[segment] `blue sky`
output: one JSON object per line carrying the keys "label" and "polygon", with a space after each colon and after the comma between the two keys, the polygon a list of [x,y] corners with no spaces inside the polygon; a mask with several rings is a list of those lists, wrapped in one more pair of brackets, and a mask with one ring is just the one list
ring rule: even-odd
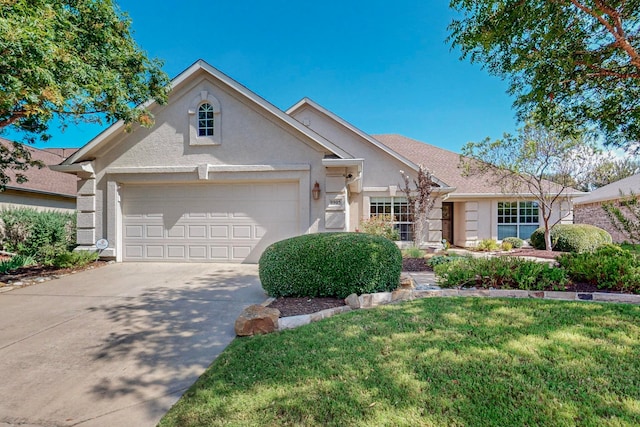
{"label": "blue sky", "polygon": [[[367,133],[397,133],[455,151],[469,141],[479,141],[486,137],[499,138],[504,131],[513,132],[516,127],[511,98],[506,94],[506,83],[467,61],[459,61],[459,54],[446,43],[447,27],[454,14],[443,0],[413,1],[339,1],[307,2],[238,0],[177,2],[138,0],[119,0],[118,4],[133,20],[134,38],[149,55],[165,60],[164,70],[173,78],[200,57],[284,111],[306,95]],[[55,133],[46,146],[82,146],[101,131],[99,126],[82,126]]]}

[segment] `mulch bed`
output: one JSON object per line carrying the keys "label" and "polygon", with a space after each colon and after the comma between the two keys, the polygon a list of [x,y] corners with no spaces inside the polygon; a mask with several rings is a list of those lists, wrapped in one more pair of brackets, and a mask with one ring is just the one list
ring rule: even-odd
{"label": "mulch bed", "polygon": [[18,268],[0,276],[0,286],[11,283],[32,281],[41,278],[53,276],[61,276],[70,274],[89,269],[100,267],[106,265],[108,261],[96,261],[83,267],[67,268],[58,268],[50,266],[37,265]]}
{"label": "mulch bed", "polygon": [[280,317],[285,317],[306,314],[310,314],[327,309],[346,305],[344,299],[323,297],[319,298],[297,298],[287,297],[285,298],[278,298],[269,304],[268,307],[280,310]]}
{"label": "mulch bed", "polygon": [[433,271],[431,267],[427,263],[427,258],[403,258],[402,263],[402,271],[411,272],[429,271]]}

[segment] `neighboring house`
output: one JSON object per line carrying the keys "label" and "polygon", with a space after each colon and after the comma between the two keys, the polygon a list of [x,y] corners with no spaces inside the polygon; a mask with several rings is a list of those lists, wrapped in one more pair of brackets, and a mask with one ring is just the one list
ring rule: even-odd
{"label": "neighboring house", "polygon": [[623,195],[628,196],[632,194],[640,195],[640,174],[637,174],[599,188],[585,196],[574,199],[574,222],[577,224],[590,224],[605,229],[612,235],[613,241],[619,243],[629,239],[625,234],[616,230],[602,207],[603,203],[611,203],[619,207]]}
{"label": "neighboring house", "polygon": [[[132,133],[125,132],[123,122],[114,124],[54,169],[78,175],[78,241],[82,248],[93,249],[97,239],[108,239],[108,246],[101,255],[121,261],[257,262],[262,251],[271,243],[289,237],[312,232],[355,231],[363,219],[378,213],[393,213],[403,241],[410,241],[413,227],[406,200],[400,190],[400,169],[415,177],[420,162],[433,171],[439,198],[431,213],[424,245],[439,246],[443,237],[463,246],[484,238],[497,238],[515,234],[525,235],[538,225],[537,206],[516,196],[507,197],[494,188],[485,186],[477,179],[461,178],[457,172],[458,155],[397,136],[372,137],[305,97],[285,113],[203,61],[198,61],[174,79],[168,105],[148,104],[157,121],[151,129],[135,127]],[[561,214],[571,221],[569,205]]]}
{"label": "neighboring house", "polygon": [[[33,167],[20,172],[28,178],[27,182],[17,183],[15,177],[15,171],[9,170],[4,171],[12,178],[4,191],[0,192],[0,209],[20,207],[27,207],[42,210],[74,211],[76,206],[77,177],[51,170],[46,166],[59,164],[69,155],[76,151],[76,149],[50,149],[44,150],[28,146],[32,159],[41,161],[45,166],[41,168]],[[0,137],[0,145],[9,146],[13,143]]]}

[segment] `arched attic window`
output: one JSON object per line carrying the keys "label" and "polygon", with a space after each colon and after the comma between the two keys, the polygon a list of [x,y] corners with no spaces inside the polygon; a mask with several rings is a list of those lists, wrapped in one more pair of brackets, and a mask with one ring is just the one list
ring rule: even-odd
{"label": "arched attic window", "polygon": [[219,145],[222,143],[221,134],[221,114],[220,103],[212,94],[207,91],[202,91],[197,96],[192,99],[189,110],[189,145]]}
{"label": "arched attic window", "polygon": [[213,136],[215,132],[214,119],[214,111],[213,107],[210,103],[206,102],[199,106],[198,111],[198,137],[207,136]]}

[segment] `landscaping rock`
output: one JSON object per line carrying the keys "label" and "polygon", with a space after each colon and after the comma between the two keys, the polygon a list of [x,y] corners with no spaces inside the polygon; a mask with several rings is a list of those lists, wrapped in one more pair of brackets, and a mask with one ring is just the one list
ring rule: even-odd
{"label": "landscaping rock", "polygon": [[545,293],[545,299],[566,300],[575,300],[576,298],[576,293],[574,292],[552,291],[548,291],[546,292]]}
{"label": "landscaping rock", "polygon": [[398,289],[392,292],[391,302],[392,301],[393,302],[408,301],[412,299],[413,299],[413,291],[409,289]]}
{"label": "landscaping rock", "polygon": [[529,291],[525,290],[509,289],[490,289],[488,294],[492,297],[516,298],[529,298]]}
{"label": "landscaping rock", "polygon": [[245,309],[237,319],[235,323],[235,331],[237,336],[252,336],[258,334],[265,334],[270,333],[276,330],[278,326],[278,319],[280,315],[280,311],[276,309],[262,306],[263,305],[251,305]]}
{"label": "landscaping rock", "polygon": [[487,289],[460,289],[458,293],[459,296],[470,297],[488,297],[489,295],[489,290]]}
{"label": "landscaping rock", "polygon": [[278,330],[292,329],[311,323],[311,315],[299,315],[297,316],[293,316],[281,318],[278,321]]}
{"label": "landscaping rock", "polygon": [[[413,294],[414,298],[424,298],[441,297],[445,295],[444,292],[448,290],[434,289],[425,289],[423,290],[419,290],[413,291]],[[457,290],[456,292],[455,296],[456,294],[457,296]]]}
{"label": "landscaping rock", "polygon": [[409,275],[403,274],[400,278],[400,287],[404,289],[413,289],[415,286],[413,278]]}
{"label": "landscaping rock", "polygon": [[593,301],[611,302],[628,303],[636,304],[640,304],[640,295],[624,294],[606,293],[602,293],[598,292],[593,294]]}
{"label": "landscaping rock", "polygon": [[357,294],[353,293],[354,294],[350,294],[345,300],[345,303],[352,309],[359,309],[360,307],[360,301]]}

